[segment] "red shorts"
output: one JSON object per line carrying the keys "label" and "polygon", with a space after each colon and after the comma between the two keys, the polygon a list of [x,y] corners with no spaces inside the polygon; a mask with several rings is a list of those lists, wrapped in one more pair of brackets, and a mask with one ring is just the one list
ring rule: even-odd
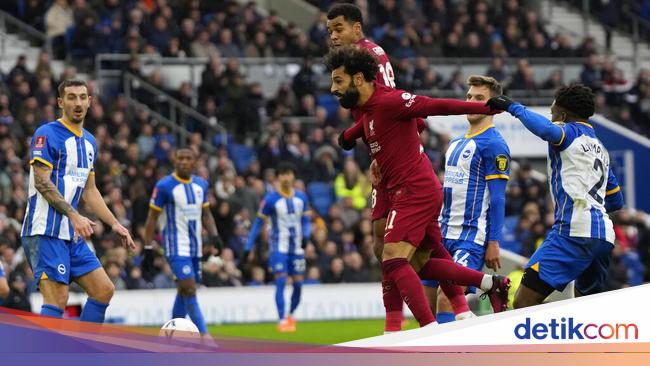
{"label": "red shorts", "polygon": [[385,219],[388,215],[390,203],[388,197],[388,193],[384,185],[380,185],[373,188],[371,198],[372,220],[373,222],[381,219]]}
{"label": "red shorts", "polygon": [[[441,237],[439,227],[437,221],[442,205],[442,191],[440,187],[433,188],[430,185],[421,187],[411,186],[405,186],[389,193],[390,208],[386,223],[384,241],[386,243],[396,243],[402,241],[408,242],[418,248],[426,234],[437,237]],[[432,241],[440,239],[431,238]],[[438,230],[436,235],[436,226]]]}

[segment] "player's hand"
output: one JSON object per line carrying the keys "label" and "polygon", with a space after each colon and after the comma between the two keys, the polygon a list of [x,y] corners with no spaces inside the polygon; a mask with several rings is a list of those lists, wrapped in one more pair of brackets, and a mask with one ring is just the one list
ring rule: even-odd
{"label": "player's hand", "polygon": [[73,228],[74,236],[73,238],[76,243],[78,236],[80,236],[85,239],[88,239],[94,232],[94,228],[96,225],[96,223],[75,211],[74,211],[69,214],[69,220]]}
{"label": "player's hand", "polygon": [[485,263],[487,267],[496,271],[501,268],[500,259],[500,255],[499,242],[495,240],[490,240],[487,244],[485,255]]}
{"label": "player's hand", "polygon": [[373,160],[369,168],[369,178],[371,183],[374,187],[378,186],[382,178],[381,173],[377,160]]}
{"label": "player's hand", "polygon": [[120,238],[121,244],[127,249],[134,250],[136,247],[134,242],[128,230],[122,225],[118,221],[111,226],[111,228]]}
{"label": "player's hand", "polygon": [[347,151],[353,149],[356,145],[356,140],[349,141],[345,141],[344,137],[345,131],[345,130],[339,134],[338,139],[338,144],[342,149]]}
{"label": "player's hand", "polygon": [[486,106],[490,107],[491,111],[508,111],[508,108],[515,102],[507,96],[503,95],[500,95],[502,96],[493,97],[489,99],[486,103]]}

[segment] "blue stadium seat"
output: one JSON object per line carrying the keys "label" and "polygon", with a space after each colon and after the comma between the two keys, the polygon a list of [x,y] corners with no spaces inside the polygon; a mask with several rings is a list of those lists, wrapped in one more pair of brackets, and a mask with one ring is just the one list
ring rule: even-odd
{"label": "blue stadium seat", "polygon": [[502,234],[502,242],[499,243],[501,249],[505,249],[513,252],[519,254],[521,254],[522,249],[521,244],[516,237],[516,231],[519,220],[519,216],[514,215],[505,217],[503,229]]}
{"label": "blue stadium seat", "polygon": [[256,159],[256,153],[254,149],[246,145],[238,144],[230,144],[228,147],[228,152],[229,156],[233,162],[238,173],[242,173],[248,168],[252,161]]}
{"label": "blue stadium seat", "polygon": [[326,216],[329,208],[335,201],[335,195],[334,190],[330,183],[324,182],[320,182],[316,181],[308,184],[307,189],[310,200],[310,203],[312,206],[320,216]]}
{"label": "blue stadium seat", "polygon": [[317,105],[326,109],[328,116],[332,116],[336,114],[339,107],[339,103],[335,96],[329,93],[325,93],[317,96]]}

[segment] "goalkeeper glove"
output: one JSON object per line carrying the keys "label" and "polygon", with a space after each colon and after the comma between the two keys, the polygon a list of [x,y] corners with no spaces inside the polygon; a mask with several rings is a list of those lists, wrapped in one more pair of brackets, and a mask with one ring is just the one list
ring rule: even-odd
{"label": "goalkeeper glove", "polygon": [[503,95],[495,97],[489,99],[486,104],[492,111],[497,110],[508,111],[508,109],[514,102],[512,99],[507,96]]}

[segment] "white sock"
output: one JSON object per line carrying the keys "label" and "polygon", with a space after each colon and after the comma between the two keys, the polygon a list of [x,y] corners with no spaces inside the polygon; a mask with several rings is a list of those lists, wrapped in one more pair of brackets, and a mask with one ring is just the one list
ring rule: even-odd
{"label": "white sock", "polygon": [[493,283],[493,276],[491,275],[485,274],[482,279],[481,284],[480,286],[481,290],[486,291],[486,292],[492,289]]}
{"label": "white sock", "polygon": [[469,311],[466,311],[455,316],[455,319],[458,320],[462,320],[476,317],[476,316],[473,312]]}

